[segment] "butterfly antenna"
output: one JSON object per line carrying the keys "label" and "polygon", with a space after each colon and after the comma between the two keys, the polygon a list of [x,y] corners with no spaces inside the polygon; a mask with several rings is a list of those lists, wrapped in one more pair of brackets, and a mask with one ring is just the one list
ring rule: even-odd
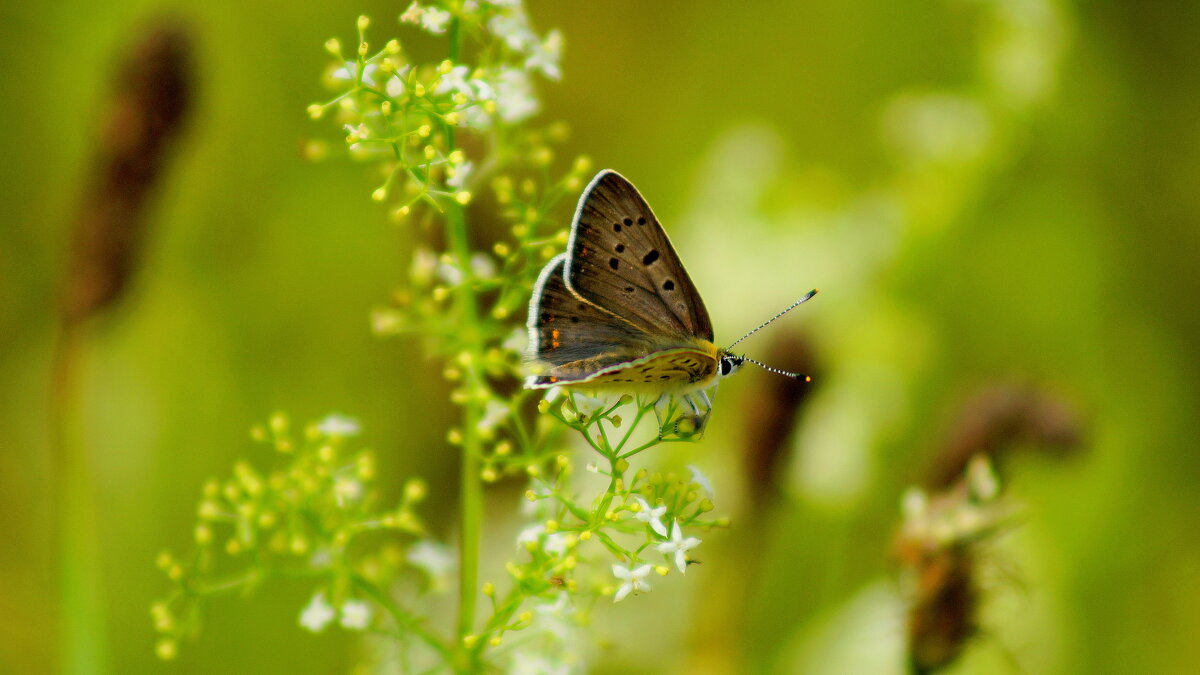
{"label": "butterfly antenna", "polygon": [[[785,376],[797,380],[805,382],[811,382],[812,378],[807,375],[786,371],[769,366],[751,358],[742,356],[741,359],[754,364],[770,372]],[[810,292],[808,297],[812,297]]]}
{"label": "butterfly antenna", "polygon": [[[813,289],[798,300],[771,318],[747,333],[730,345],[727,350],[734,346],[783,316],[790,311],[812,298],[820,289]],[[770,371],[771,369],[760,363],[754,362]]]}

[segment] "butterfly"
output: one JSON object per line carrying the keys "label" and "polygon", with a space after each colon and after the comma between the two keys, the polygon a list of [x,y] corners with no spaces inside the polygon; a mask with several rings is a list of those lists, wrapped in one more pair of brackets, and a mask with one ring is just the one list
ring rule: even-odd
{"label": "butterfly", "polygon": [[808,381],[806,376],[776,369],[731,351],[732,347],[818,293],[815,289],[726,348],[717,347],[707,309],[656,216],[635,186],[615,171],[603,170],[584,188],[573,219],[567,251],[551,259],[542,270],[532,292],[527,322],[532,373],[524,386],[535,389],[563,386],[594,393],[614,392],[659,395],[659,403],[677,395],[691,407],[699,430],[713,407],[706,391],[748,361],[778,374]]}

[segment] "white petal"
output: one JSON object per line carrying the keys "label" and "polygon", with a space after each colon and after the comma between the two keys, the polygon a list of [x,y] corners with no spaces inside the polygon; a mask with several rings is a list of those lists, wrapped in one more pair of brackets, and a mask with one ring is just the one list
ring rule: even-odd
{"label": "white petal", "polygon": [[347,437],[357,435],[360,431],[360,426],[357,419],[335,413],[331,413],[324,418],[317,426],[318,431],[327,436]]}
{"label": "white petal", "polygon": [[667,532],[666,528],[659,518],[656,517],[649,521],[651,527],[655,532],[661,536],[667,536]]}
{"label": "white petal", "polygon": [[629,594],[633,589],[633,584],[627,582],[618,589],[614,596],[614,603],[619,602],[629,595]]}
{"label": "white petal", "polygon": [[321,632],[336,616],[335,610],[326,600],[323,592],[317,592],[312,598],[301,614],[300,621],[301,626],[312,632]]}
{"label": "white petal", "polygon": [[665,527],[660,520],[655,519],[651,523],[652,529],[660,535],[664,536],[668,535]]}
{"label": "white petal", "polygon": [[343,628],[350,630],[364,630],[370,625],[371,609],[368,604],[360,600],[349,600],[343,604],[341,613],[340,624]]}
{"label": "white petal", "polygon": [[715,493],[713,487],[709,478],[694,465],[687,466],[691,473],[691,482],[697,483],[706,493],[710,499],[715,498]]}
{"label": "white petal", "polygon": [[396,76],[394,76],[388,80],[385,89],[389,97],[398,98],[404,94],[405,88],[403,80]]}

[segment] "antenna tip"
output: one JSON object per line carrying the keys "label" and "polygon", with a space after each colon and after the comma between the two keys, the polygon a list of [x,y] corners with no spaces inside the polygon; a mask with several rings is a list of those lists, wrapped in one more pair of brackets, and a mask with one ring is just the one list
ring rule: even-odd
{"label": "antenna tip", "polygon": [[811,383],[813,381],[812,380],[811,376],[805,375],[804,377],[804,381],[807,383]]}

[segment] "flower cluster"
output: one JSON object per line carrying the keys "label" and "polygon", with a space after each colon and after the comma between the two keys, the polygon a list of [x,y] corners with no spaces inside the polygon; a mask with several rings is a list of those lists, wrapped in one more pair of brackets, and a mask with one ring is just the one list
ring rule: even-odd
{"label": "flower cluster", "polygon": [[[509,164],[549,164],[554,155],[545,142],[555,140],[517,132],[517,127],[538,112],[540,106],[534,90],[533,72],[558,80],[562,38],[555,31],[542,38],[533,31],[519,2],[467,2],[457,6],[413,2],[400,17],[401,24],[414,24],[433,34],[453,33],[451,56],[435,63],[422,63],[409,54],[398,39],[389,40],[380,48],[372,48],[366,33],[371,24],[369,17],[359,17],[356,45],[349,58],[341,41],[333,37],[324,45],[333,59],[327,70],[327,83],[337,94],[330,100],[309,105],[308,114],[316,120],[331,114],[343,130],[351,157],[376,163],[383,180],[371,195],[374,200],[390,204],[393,218],[401,222],[422,205],[441,213],[449,200],[464,205],[472,201],[472,191]],[[488,154],[486,165],[459,147],[458,132],[475,136]],[[459,53],[464,36],[479,42],[478,63],[466,63]],[[317,144],[313,154],[324,155],[323,145]]]}
{"label": "flower cluster", "polygon": [[[651,590],[650,576],[666,576],[673,569],[686,574],[692,552],[702,541],[692,534],[728,525],[728,519],[708,517],[713,508],[710,480],[693,467],[686,474],[654,472],[632,466],[644,451],[664,443],[690,442],[695,436],[677,431],[679,416],[673,408],[661,419],[656,418],[655,398],[644,399],[628,396],[597,398],[552,388],[537,406],[542,418],[536,426],[546,432],[567,429],[575,431],[596,458],[585,462],[581,476],[574,461],[564,453],[546,457],[542,463],[524,463],[529,482],[523,510],[533,521],[516,536],[517,550],[524,554],[506,565],[512,588],[502,597],[491,582],[484,584],[484,592],[492,601],[493,614],[480,633],[467,636],[471,642],[499,646],[505,632],[538,628],[535,618],[552,606],[559,621],[555,630],[543,634],[538,653],[578,659],[579,638],[562,626],[577,627],[586,621],[591,598],[610,597],[614,603]],[[518,647],[508,653],[513,664],[531,657],[529,649]]]}
{"label": "flower cluster", "polygon": [[[271,446],[284,464],[264,474],[248,461],[238,462],[228,480],[211,480],[204,485],[193,533],[194,551],[182,558],[164,551],[156,562],[175,587],[169,595],[152,606],[152,617],[160,637],[156,652],[166,660],[176,655],[178,639],[198,631],[201,606],[215,596],[251,591],[262,582],[275,577],[297,576],[312,579],[316,588],[310,604],[300,613],[300,624],[312,632],[320,631],[335,620],[346,630],[365,630],[373,625],[381,609],[398,621],[414,620],[391,602],[386,591],[392,579],[406,568],[424,570],[434,588],[434,572],[417,557],[422,550],[441,545],[427,539],[426,530],[413,508],[425,497],[426,486],[418,480],[408,481],[399,500],[385,506],[375,486],[376,458],[370,450],[352,450],[351,441],[359,432],[357,421],[333,414],[297,433],[286,416],[278,413],[265,425],[253,428],[253,440]],[[378,545],[369,551],[353,544],[367,536]]]}
{"label": "flower cluster", "polygon": [[[186,564],[168,556],[160,562],[178,588],[154,610],[163,657],[173,657],[178,639],[191,629],[175,617],[194,617],[202,600],[218,593],[249,588],[274,575],[307,576],[317,581],[298,622],[306,630],[384,628],[404,644],[418,643],[442,665],[467,673],[506,666],[513,673],[582,668],[588,640],[580,629],[597,597],[619,600],[650,589],[649,574],[685,573],[699,540],[694,533],[727,523],[710,517],[712,488],[702,475],[632,469],[630,460],[658,444],[694,440],[699,426],[671,401],[600,400],[551,389],[549,397],[520,387],[526,341],[525,308],[539,271],[567,242],[567,199],[576,197],[592,167],[586,156],[558,162],[553,147],[568,135],[561,122],[534,129],[528,125],[539,108],[534,78],[558,79],[562,36],[537,34],[517,0],[463,0],[452,2],[412,2],[399,17],[399,24],[447,37],[446,58],[424,63],[395,39],[373,49],[366,36],[372,20],[358,18],[356,46],[348,57],[337,38],[325,43],[332,60],[325,75],[334,97],[308,107],[313,119],[334,119],[350,158],[366,163],[378,180],[371,198],[385,205],[412,253],[407,273],[370,319],[375,334],[417,336],[441,362],[462,418],[445,436],[461,458],[459,548],[454,552],[428,537],[411,509],[425,488],[411,481],[398,507],[379,512],[369,480],[374,466],[369,454],[345,455],[344,440],[357,432],[357,423],[335,416],[309,428],[302,443],[291,437],[282,416],[254,434],[291,458],[290,465],[265,477],[240,464],[232,480],[206,488],[196,539],[199,550]],[[520,534],[506,583],[479,582],[484,485],[504,479],[529,481],[525,512],[530,524]],[[457,623],[450,631],[424,624],[419,612],[397,603],[386,582],[399,574],[422,574],[426,591],[450,590],[453,572],[457,578]],[[564,449],[564,436],[574,431],[600,458],[580,472]],[[468,227],[468,210],[487,208],[505,228],[490,240]],[[375,539],[348,552],[348,544],[360,534],[380,530],[407,535],[402,541]],[[327,154],[327,146],[316,140],[308,146],[311,157]],[[229,526],[219,556],[217,525]],[[230,561],[245,561],[241,571],[224,572]],[[491,601],[490,613],[476,610],[483,598]]]}

